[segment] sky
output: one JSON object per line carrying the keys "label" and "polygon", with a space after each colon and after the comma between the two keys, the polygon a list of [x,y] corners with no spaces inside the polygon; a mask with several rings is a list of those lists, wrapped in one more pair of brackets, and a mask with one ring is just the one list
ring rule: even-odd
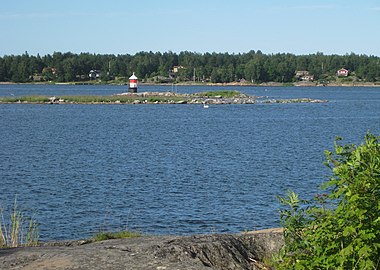
{"label": "sky", "polygon": [[299,55],[312,54],[321,52],[327,55],[336,54],[341,55],[353,53],[380,56],[380,0],[232,0],[105,0],[0,0],[0,56],[9,55],[20,55],[26,52],[31,55],[44,55],[60,52],[108,54],[134,54],[141,51],[166,52],[170,51],[178,53],[184,51],[203,53],[207,52],[228,53],[241,53],[260,50],[265,54],[288,53]]}

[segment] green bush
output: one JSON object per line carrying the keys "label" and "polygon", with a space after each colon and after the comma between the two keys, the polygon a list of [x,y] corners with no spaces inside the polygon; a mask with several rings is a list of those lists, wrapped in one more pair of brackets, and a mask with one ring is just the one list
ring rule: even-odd
{"label": "green bush", "polygon": [[335,153],[325,151],[327,160],[326,165],[332,170],[332,176],[322,187],[326,194],[317,195],[313,201],[300,200],[298,195],[291,191],[288,192],[287,197],[279,197],[281,203],[288,207],[280,211],[281,218],[284,228],[285,245],[275,260],[274,265],[276,269],[380,269],[380,143],[379,138],[369,133],[365,137],[365,142],[359,146],[353,145],[338,145],[339,137],[335,143]]}

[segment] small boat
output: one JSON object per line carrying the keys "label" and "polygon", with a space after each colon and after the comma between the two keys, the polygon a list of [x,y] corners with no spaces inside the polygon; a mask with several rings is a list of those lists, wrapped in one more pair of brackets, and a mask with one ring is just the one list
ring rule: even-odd
{"label": "small boat", "polygon": [[203,106],[203,108],[209,108],[209,105],[206,103],[204,103]]}

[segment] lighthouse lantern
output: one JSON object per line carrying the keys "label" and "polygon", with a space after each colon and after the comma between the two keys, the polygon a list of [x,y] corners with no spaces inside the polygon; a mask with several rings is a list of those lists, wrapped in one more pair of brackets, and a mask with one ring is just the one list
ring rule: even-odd
{"label": "lighthouse lantern", "polygon": [[133,75],[129,78],[129,92],[136,93],[137,91],[137,87],[138,79],[135,75],[133,71]]}

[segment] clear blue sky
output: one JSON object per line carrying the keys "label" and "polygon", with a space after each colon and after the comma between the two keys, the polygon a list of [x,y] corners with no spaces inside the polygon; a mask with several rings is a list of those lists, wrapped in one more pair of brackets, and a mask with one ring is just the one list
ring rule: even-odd
{"label": "clear blue sky", "polygon": [[164,52],[169,51],[178,52],[183,51],[200,52],[222,52],[235,53],[261,50],[264,54],[286,52],[297,54],[309,54],[319,52],[326,54],[339,54],[354,53],[380,56],[380,0],[229,0],[134,0],[0,0],[0,56],[14,54],[22,54],[26,51],[30,54],[51,54],[55,51],[79,53],[86,52],[104,54],[134,54],[140,51]]}

